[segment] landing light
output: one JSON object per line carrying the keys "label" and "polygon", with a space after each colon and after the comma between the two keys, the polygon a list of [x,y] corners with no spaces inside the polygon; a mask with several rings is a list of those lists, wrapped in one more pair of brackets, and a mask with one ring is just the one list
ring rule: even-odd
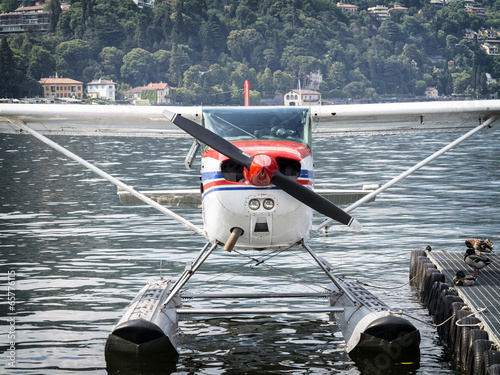
{"label": "landing light", "polygon": [[271,199],[265,199],[263,203],[263,207],[267,210],[272,210],[274,207],[274,201]]}
{"label": "landing light", "polygon": [[251,199],[249,202],[249,208],[252,210],[258,210],[260,207],[260,203],[258,199]]}

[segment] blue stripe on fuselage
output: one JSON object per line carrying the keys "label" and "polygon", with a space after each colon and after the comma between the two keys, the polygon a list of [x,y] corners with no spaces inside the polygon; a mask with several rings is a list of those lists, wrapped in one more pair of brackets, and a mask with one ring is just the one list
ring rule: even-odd
{"label": "blue stripe on fuselage", "polygon": [[[214,171],[212,172],[206,172],[202,173],[201,177],[203,182],[211,180],[223,179],[224,178],[221,171]],[[301,170],[299,177],[299,178],[306,179],[313,179],[314,177],[314,171],[310,170]]]}

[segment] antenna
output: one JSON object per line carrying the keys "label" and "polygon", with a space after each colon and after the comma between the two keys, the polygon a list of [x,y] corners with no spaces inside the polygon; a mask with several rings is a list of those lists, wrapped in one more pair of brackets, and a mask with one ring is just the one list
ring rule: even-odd
{"label": "antenna", "polygon": [[250,97],[249,99],[250,84],[248,80],[246,80],[244,84],[245,103],[245,106],[250,106]]}

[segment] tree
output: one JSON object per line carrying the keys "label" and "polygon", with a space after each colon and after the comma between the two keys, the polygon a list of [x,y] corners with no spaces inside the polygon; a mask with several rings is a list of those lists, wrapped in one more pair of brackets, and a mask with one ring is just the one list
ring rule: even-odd
{"label": "tree", "polygon": [[37,81],[43,77],[48,77],[54,74],[55,68],[55,61],[52,55],[48,51],[44,49],[40,46],[34,46],[31,50],[29,56],[29,67],[31,74]]}
{"label": "tree", "polygon": [[0,10],[1,10],[6,13],[9,13],[15,11],[19,6],[19,2],[16,0],[3,0],[1,4],[0,5]]}
{"label": "tree", "polygon": [[471,76],[470,74],[465,72],[460,72],[462,73],[452,73],[451,75],[453,79],[453,93],[458,94],[460,94],[464,93],[470,88]]}
{"label": "tree", "polygon": [[56,49],[56,55],[59,59],[56,58],[56,67],[58,72],[62,75],[76,79],[81,78],[81,74],[87,65],[89,60],[92,60],[93,56],[93,47],[89,42],[79,39],[75,39],[59,44]]}
{"label": "tree", "polygon": [[175,43],[172,48],[168,71],[168,82],[172,85],[179,86],[183,85],[182,84],[183,73],[191,66],[191,61],[188,54],[185,49],[180,47]]}
{"label": "tree", "polygon": [[267,68],[266,68],[263,74],[259,74],[258,77],[258,86],[262,92],[263,96],[266,97],[270,97],[274,95],[275,91],[273,75],[272,74],[271,69]]}
{"label": "tree", "polygon": [[34,96],[42,94],[41,85],[34,78],[26,74],[20,69],[21,65],[24,60],[19,56],[16,56],[9,46],[6,38],[2,38],[0,45],[0,98],[19,98],[25,96]]}
{"label": "tree", "polygon": [[280,70],[278,70],[273,73],[273,81],[275,89],[282,94],[292,89],[295,85],[293,76]]}
{"label": "tree", "polygon": [[364,97],[365,91],[367,88],[366,84],[364,82],[355,81],[348,83],[343,89],[344,93],[345,91],[349,97],[353,99],[360,99]]}
{"label": "tree", "polygon": [[415,83],[415,90],[414,88],[415,95],[419,96],[423,96],[425,93],[425,91],[428,86],[426,81],[422,80],[417,80]]}
{"label": "tree", "polygon": [[256,29],[246,29],[242,30],[235,30],[231,31],[227,39],[227,46],[232,58],[235,60],[243,62],[244,58],[248,61],[254,61],[253,67],[257,65],[262,57],[262,53],[264,49],[263,36]]}
{"label": "tree", "polygon": [[141,48],[136,48],[127,53],[123,58],[123,64],[120,70],[122,76],[127,82],[133,86],[144,85],[148,83],[152,75],[153,67],[153,58],[151,53]]}
{"label": "tree", "polygon": [[50,32],[55,32],[61,13],[61,4],[60,0],[51,0],[48,2],[48,6],[50,13],[50,26],[49,28]]}
{"label": "tree", "polygon": [[116,47],[104,47],[99,55],[99,60],[101,68],[103,75],[108,76],[113,80],[117,80],[120,76],[120,69],[123,64],[124,53]]}
{"label": "tree", "polygon": [[200,38],[203,49],[202,53],[202,57],[203,61],[215,62],[220,53],[226,51],[226,37],[222,23],[216,15],[212,13],[210,13],[207,21],[203,23],[200,29]]}
{"label": "tree", "polygon": [[339,89],[343,88],[346,84],[347,75],[346,68],[345,64],[341,62],[334,62],[331,66],[329,70],[328,77],[334,89]]}
{"label": "tree", "polygon": [[13,80],[15,72],[14,59],[14,55],[8,43],[6,38],[2,38],[0,46],[0,98],[12,97],[12,85],[16,83]]}

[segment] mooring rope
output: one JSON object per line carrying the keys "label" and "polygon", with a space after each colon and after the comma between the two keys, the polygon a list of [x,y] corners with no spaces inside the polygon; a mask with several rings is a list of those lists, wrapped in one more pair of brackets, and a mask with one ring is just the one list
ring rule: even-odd
{"label": "mooring rope", "polygon": [[390,290],[393,289],[398,289],[403,287],[409,284],[419,276],[422,272],[422,270],[407,282],[401,285],[394,287],[385,287],[373,285],[366,283],[358,281],[360,283],[364,286],[380,289]]}
{"label": "mooring rope", "polygon": [[462,319],[473,316],[474,315],[477,313],[480,313],[486,311],[487,308],[485,307],[481,309],[480,309],[475,312],[473,312],[465,317],[458,320],[457,321],[455,324],[460,327],[472,327],[476,326],[480,327],[483,326],[483,323],[481,322],[470,324],[463,324],[459,323]]}
{"label": "mooring rope", "polygon": [[[447,319],[439,324],[436,324],[430,323],[415,317],[401,310],[398,311],[390,311],[391,314],[400,315],[404,315],[412,319],[435,328],[441,327],[456,316],[455,312]],[[478,313],[484,312],[487,308],[485,307],[462,318],[455,322],[455,325],[462,327],[465,326],[482,326],[482,323],[468,324],[459,324],[459,321],[467,317],[473,316],[474,315]],[[464,310],[464,308],[461,309]]]}

